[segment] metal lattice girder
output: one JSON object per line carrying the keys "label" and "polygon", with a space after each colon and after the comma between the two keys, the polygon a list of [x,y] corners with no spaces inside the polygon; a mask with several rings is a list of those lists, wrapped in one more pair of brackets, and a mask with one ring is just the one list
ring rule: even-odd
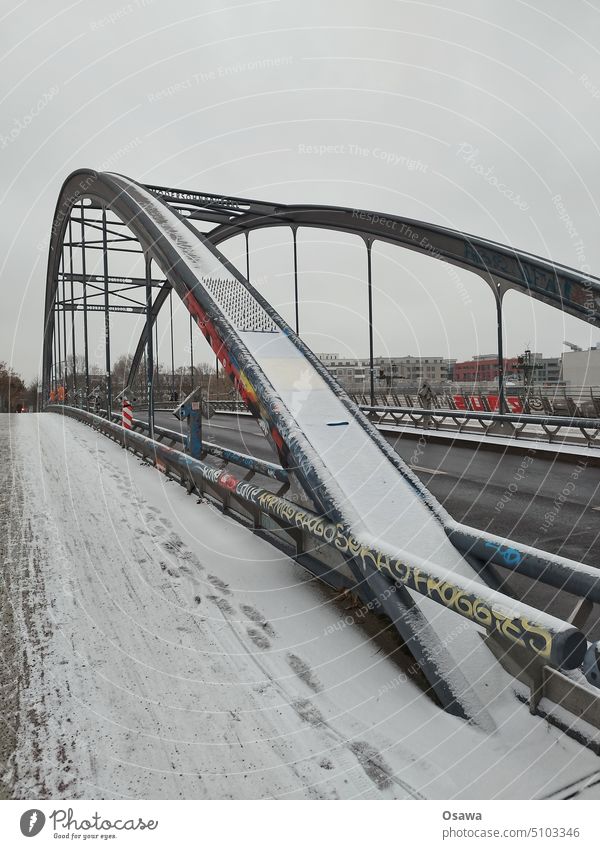
{"label": "metal lattice girder", "polygon": [[146,314],[146,308],[142,306],[112,305],[106,306],[99,304],[87,304],[87,306],[82,303],[59,303],[57,307],[59,311],[63,310],[66,312],[76,312],[91,311],[104,312],[106,311],[111,312],[137,314]]}
{"label": "metal lattice girder", "polygon": [[[79,283],[104,283],[104,275],[90,274],[84,275],[80,273],[66,271],[59,274],[59,279],[72,280]],[[144,287],[148,285],[145,278],[141,278],[122,276],[108,275],[108,283],[112,285],[119,285],[135,287]],[[166,280],[156,279],[149,282],[152,287],[159,288],[165,285]]]}
{"label": "metal lattice girder", "polygon": [[219,222],[219,226],[210,231],[209,237],[215,245],[231,237],[266,227],[309,227],[334,230],[395,244],[477,273],[501,293],[512,288],[596,326],[600,326],[600,279],[577,270],[527,252],[456,230],[391,214],[362,209],[321,205],[289,205],[154,186],[146,187],[168,203],[182,208],[184,204],[192,211],[189,215],[191,219]]}

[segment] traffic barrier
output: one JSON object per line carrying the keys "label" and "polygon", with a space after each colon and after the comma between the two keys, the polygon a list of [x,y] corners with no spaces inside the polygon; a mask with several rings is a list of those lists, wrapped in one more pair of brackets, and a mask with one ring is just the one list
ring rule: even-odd
{"label": "traffic barrier", "polygon": [[123,397],[122,406],[122,425],[125,429],[130,430],[132,429],[133,412],[132,403],[127,399]]}

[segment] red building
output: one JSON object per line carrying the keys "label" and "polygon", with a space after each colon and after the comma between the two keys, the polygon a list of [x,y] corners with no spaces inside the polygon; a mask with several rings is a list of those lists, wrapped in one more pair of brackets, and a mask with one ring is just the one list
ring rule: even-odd
{"label": "red building", "polygon": [[[470,361],[458,362],[454,363],[453,368],[453,381],[457,382],[474,384],[489,381],[496,381],[498,376],[498,358],[493,356],[488,357],[476,358]],[[517,357],[503,359],[504,365],[505,375],[516,374]]]}

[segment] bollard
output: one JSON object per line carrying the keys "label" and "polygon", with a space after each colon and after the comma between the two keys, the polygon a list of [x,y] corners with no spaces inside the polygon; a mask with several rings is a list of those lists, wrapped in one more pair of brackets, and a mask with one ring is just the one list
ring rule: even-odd
{"label": "bollard", "polygon": [[200,402],[192,402],[188,417],[188,439],[187,443],[190,456],[200,460],[202,452],[202,414]]}
{"label": "bollard", "polygon": [[[201,387],[197,387],[183,400],[173,412],[174,416],[181,421],[187,418],[188,430],[188,434],[185,440],[186,452],[192,457],[199,460],[202,454],[202,417],[207,407],[206,403],[202,397]],[[195,398],[199,400],[192,400]]]}
{"label": "bollard", "polygon": [[122,425],[124,429],[131,430],[132,428],[133,411],[131,402],[127,399],[123,397],[122,406]]}

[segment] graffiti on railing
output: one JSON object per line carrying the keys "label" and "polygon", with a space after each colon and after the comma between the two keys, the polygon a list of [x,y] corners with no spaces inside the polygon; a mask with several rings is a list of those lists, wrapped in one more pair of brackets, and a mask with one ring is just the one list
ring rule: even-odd
{"label": "graffiti on railing", "polygon": [[522,554],[514,548],[508,547],[492,541],[485,541],[485,548],[491,548],[496,551],[507,566],[514,566],[521,562],[522,558]]}

